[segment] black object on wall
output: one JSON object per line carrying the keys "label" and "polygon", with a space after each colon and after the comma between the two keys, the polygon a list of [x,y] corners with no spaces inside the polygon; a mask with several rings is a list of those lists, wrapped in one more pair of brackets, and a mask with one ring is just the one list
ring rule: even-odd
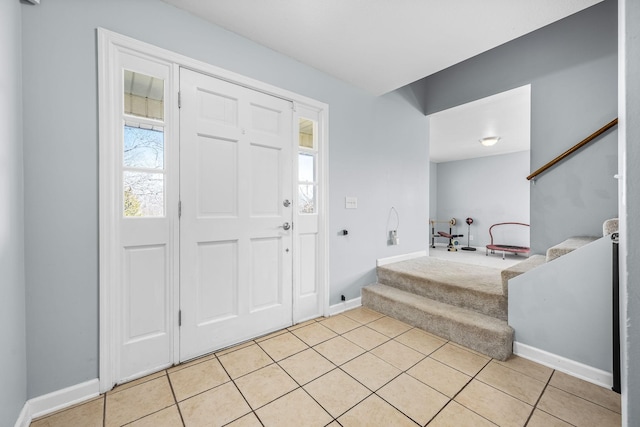
{"label": "black object on wall", "polygon": [[618,253],[619,249],[619,233],[616,232],[612,234],[611,238],[613,243],[613,249],[612,270],[613,274],[612,281],[612,285],[613,323],[613,383],[612,390],[621,394],[620,352],[620,325],[619,318],[620,314],[619,307],[619,257]]}

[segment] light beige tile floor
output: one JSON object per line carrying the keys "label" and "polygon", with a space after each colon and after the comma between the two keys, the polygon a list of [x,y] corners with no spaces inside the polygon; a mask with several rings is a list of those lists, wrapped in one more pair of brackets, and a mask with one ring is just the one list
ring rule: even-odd
{"label": "light beige tile floor", "polygon": [[458,427],[463,426],[621,426],[619,394],[516,356],[506,361],[497,361],[365,308],[358,308],[327,319],[322,318],[283,330],[117,387],[103,396],[33,421],[32,427],[141,426],[167,427],[202,426],[404,426]]}

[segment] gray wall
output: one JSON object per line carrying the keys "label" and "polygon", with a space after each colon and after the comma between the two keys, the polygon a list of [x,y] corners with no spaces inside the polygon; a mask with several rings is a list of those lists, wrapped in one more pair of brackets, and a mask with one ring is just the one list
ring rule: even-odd
{"label": "gray wall", "polygon": [[620,79],[622,92],[620,98],[621,136],[620,141],[621,153],[625,153],[620,160],[626,186],[625,197],[621,202],[621,264],[621,293],[623,301],[621,312],[622,354],[622,392],[623,426],[636,426],[640,417],[640,265],[640,218],[638,214],[640,208],[640,143],[640,84],[640,28],[637,24],[640,20],[640,1],[621,0],[620,5],[623,12],[620,39],[621,62]]}
{"label": "gray wall", "polygon": [[1,1],[0,6],[0,58],[3,64],[0,68],[0,244],[0,366],[2,370],[0,393],[0,425],[9,426],[15,423],[26,400],[26,374],[24,249],[24,233],[22,133],[21,70],[21,10],[18,1]]}
{"label": "gray wall", "polygon": [[437,219],[437,189],[438,181],[437,183],[438,168],[438,164],[430,161],[429,166],[429,219]]}
{"label": "gray wall", "polygon": [[[463,238],[459,239],[461,244],[467,245],[468,227],[464,220],[471,216],[475,222],[471,225],[471,234],[475,239],[469,242],[471,246],[485,247],[490,241],[488,229],[493,224],[501,222],[513,222],[530,223],[529,200],[530,196],[529,185],[522,177],[528,175],[530,151],[439,163],[437,170],[437,219],[446,220],[453,217],[457,219],[456,234],[464,234]],[[525,246],[529,246],[529,229],[522,227],[495,229],[496,233],[497,243]],[[502,235],[501,231],[512,233],[513,235]],[[446,241],[438,238],[441,243]]]}
{"label": "gray wall", "polygon": [[[617,116],[617,7],[615,0],[606,0],[586,10],[414,83],[417,93],[425,92],[425,113],[429,114],[531,83],[531,171],[536,169],[575,144]],[[531,243],[533,252],[540,253],[568,237],[579,235],[599,235],[603,220],[617,216],[617,185],[613,178],[617,168],[616,129],[567,161],[540,177],[531,188]]]}
{"label": "gray wall", "polygon": [[[514,341],[563,357],[606,372],[612,372],[612,341],[611,268],[611,238],[607,236],[580,248],[551,262],[546,263],[526,273],[509,280],[508,321],[515,331]],[[571,313],[567,311],[566,307],[572,307]]]}
{"label": "gray wall", "polygon": [[[428,171],[427,122],[411,90],[406,88],[379,98],[371,95],[157,0],[101,0],[89,1],[59,0],[42,2],[41,6],[23,6],[24,107],[30,121],[24,126],[28,382],[29,398],[95,378],[98,374],[98,178],[96,27],[100,26],[328,103],[330,107],[330,292],[333,305],[342,293],[349,299],[360,296],[360,287],[375,281],[375,259],[425,249],[427,237]],[[401,217],[399,246],[387,246],[387,219],[391,206],[395,206]],[[344,210],[344,196],[358,196],[358,210]],[[346,238],[336,235],[343,227],[351,231]]]}

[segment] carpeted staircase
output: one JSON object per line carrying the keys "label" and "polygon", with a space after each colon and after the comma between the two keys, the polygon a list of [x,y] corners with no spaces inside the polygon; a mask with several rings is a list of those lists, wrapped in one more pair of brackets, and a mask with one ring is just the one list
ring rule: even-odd
{"label": "carpeted staircase", "polygon": [[498,269],[447,261],[429,257],[423,257],[378,267],[378,283],[362,288],[362,304],[365,306],[497,359],[504,360],[512,354],[513,330],[507,323],[507,300],[504,294],[504,286]]}
{"label": "carpeted staircase", "polygon": [[[511,267],[503,270],[427,257],[422,257],[377,267],[378,283],[362,288],[362,305],[499,360],[506,360],[512,353],[514,331],[508,324],[508,280],[593,241],[596,237],[577,237],[568,239],[564,242],[549,249],[546,256],[534,255]],[[613,225],[605,223],[604,233],[610,233]]]}

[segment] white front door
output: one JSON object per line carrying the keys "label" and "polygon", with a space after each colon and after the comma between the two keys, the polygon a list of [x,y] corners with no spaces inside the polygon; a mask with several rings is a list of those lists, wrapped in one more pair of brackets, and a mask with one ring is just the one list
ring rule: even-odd
{"label": "white front door", "polygon": [[[106,392],[116,384],[135,379],[183,361],[328,312],[327,191],[327,168],[328,105],[102,29],[98,29],[100,138],[99,145],[100,269],[100,392]],[[184,65],[220,79],[186,70]]]}
{"label": "white front door", "polygon": [[180,113],[180,305],[181,309],[180,360],[185,360],[292,324],[292,181],[292,103],[218,79],[185,69],[180,69],[181,108]]}

